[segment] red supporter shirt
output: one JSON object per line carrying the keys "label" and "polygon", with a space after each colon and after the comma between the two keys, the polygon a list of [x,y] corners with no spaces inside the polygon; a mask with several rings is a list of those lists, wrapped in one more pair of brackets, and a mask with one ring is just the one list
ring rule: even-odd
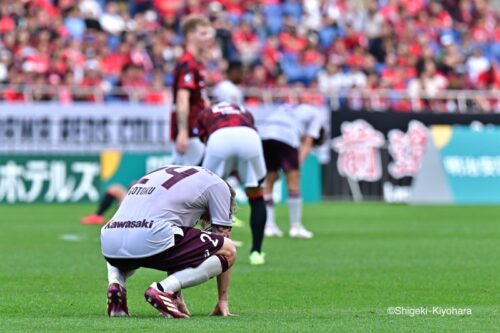
{"label": "red supporter shirt", "polygon": [[489,41],[490,35],[487,28],[483,25],[475,25],[470,31],[472,35],[473,40],[476,42],[481,43],[485,43]]}
{"label": "red supporter shirt", "polygon": [[279,61],[280,57],[280,54],[278,50],[269,44],[264,47],[262,55],[262,58],[267,60],[272,63],[275,64]]}
{"label": "red supporter shirt", "polygon": [[322,61],[322,55],[315,49],[311,49],[313,50],[306,50],[303,55],[303,63],[309,65],[313,65],[320,64]]}
{"label": "red supporter shirt", "polygon": [[254,123],[254,119],[251,113],[247,111],[244,107],[224,102],[221,102],[210,108],[207,108],[201,111],[198,116],[198,125],[200,133],[200,137],[207,140],[209,136],[217,130],[226,127],[236,127],[240,126],[249,127],[255,129]]}
{"label": "red supporter shirt", "polygon": [[116,53],[112,53],[105,56],[101,59],[100,65],[103,73],[110,75],[119,75],[122,71],[125,66],[130,62],[129,56],[126,54]]}
{"label": "red supporter shirt", "polygon": [[407,13],[412,14],[410,15],[414,16],[420,11],[424,9],[425,5],[425,1],[423,0],[407,0],[401,3],[406,9]]}
{"label": "red supporter shirt", "polygon": [[496,42],[500,42],[500,26],[497,26],[494,31],[493,35],[495,43]]}
{"label": "red supporter shirt", "polygon": [[392,4],[388,4],[380,8],[379,12],[380,12],[386,21],[390,21],[393,22],[398,20],[399,18],[398,10],[396,6]]}
{"label": "red supporter shirt", "polygon": [[[206,94],[204,76],[202,73],[204,70],[203,65],[197,61],[191,53],[185,52],[179,59],[174,70],[173,95],[174,105],[177,103],[177,92],[181,89],[186,89],[190,91],[189,104],[188,129],[189,137],[195,137],[199,136],[197,125],[198,119],[198,113],[206,107],[205,104]],[[171,117],[171,139],[175,140],[178,134],[177,117],[175,109]]]}
{"label": "red supporter shirt", "polygon": [[16,90],[15,88],[7,88],[4,92],[4,97],[5,101],[10,102],[24,102],[25,100],[24,94],[17,91]]}
{"label": "red supporter shirt", "polygon": [[281,32],[278,37],[279,40],[284,51],[288,53],[296,53],[300,51],[304,50],[307,45],[307,39],[303,37],[296,35],[293,34],[289,32]]}
{"label": "red supporter shirt", "polygon": [[366,45],[365,37],[359,33],[355,33],[344,37],[343,40],[345,46],[348,50],[352,50],[356,47],[358,46],[362,46],[362,47]]}
{"label": "red supporter shirt", "polygon": [[183,5],[183,1],[181,0],[171,0],[167,1],[161,0],[153,0],[153,7],[155,8],[156,12],[158,12],[161,17],[166,17],[168,18],[175,17],[176,13],[181,9]]}
{"label": "red supporter shirt", "polygon": [[448,12],[444,11],[443,11],[438,15],[437,19],[439,24],[439,27],[442,29],[451,28],[453,24],[453,20],[451,16]]}
{"label": "red supporter shirt", "polygon": [[0,32],[5,33],[11,31],[15,29],[15,22],[12,18],[8,17],[2,17],[4,18],[0,19]]}
{"label": "red supporter shirt", "polygon": [[483,89],[492,88],[499,89],[500,87],[500,71],[495,67],[492,68],[479,74],[477,80],[476,86]]}
{"label": "red supporter shirt", "polygon": [[239,16],[243,15],[245,11],[244,8],[244,1],[224,0],[220,0],[222,1],[219,1],[226,9],[230,14],[234,15]]}
{"label": "red supporter shirt", "polygon": [[235,31],[233,34],[233,42],[237,45],[243,44],[252,43],[252,44],[259,40],[256,34],[250,31],[251,32],[241,31]]}
{"label": "red supporter shirt", "polygon": [[48,54],[38,53],[37,53],[28,58],[34,63],[35,72],[40,73],[47,73],[50,68],[50,59]]}
{"label": "red supporter shirt", "polygon": [[348,56],[347,55],[346,61],[347,65],[351,66],[362,66],[364,62],[364,55],[362,54],[353,54]]}
{"label": "red supporter shirt", "polygon": [[144,98],[144,101],[148,104],[159,105],[166,104],[167,99],[165,95],[162,91],[149,91]]}
{"label": "red supporter shirt", "polygon": [[422,47],[420,43],[414,42],[409,45],[409,50],[410,54],[411,54],[418,57],[422,54]]}

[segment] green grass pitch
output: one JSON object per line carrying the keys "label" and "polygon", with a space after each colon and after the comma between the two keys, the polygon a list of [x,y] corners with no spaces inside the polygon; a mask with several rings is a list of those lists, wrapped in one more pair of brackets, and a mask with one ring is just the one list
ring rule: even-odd
{"label": "green grass pitch", "polygon": [[[234,238],[243,242],[234,271],[230,293],[231,310],[239,316],[228,318],[212,318],[207,316],[216,301],[215,280],[188,290],[184,294],[193,315],[189,320],[171,320],[160,317],[143,299],[143,292],[150,283],[165,276],[160,272],[142,269],[128,281],[128,298],[132,318],[108,318],[105,313],[107,284],[104,261],[100,254],[99,227],[81,226],[77,219],[94,209],[93,205],[38,205],[0,206],[0,332],[333,332],[479,332],[498,331],[500,327],[500,207],[416,207],[399,205],[322,203],[317,205],[307,205],[304,210],[305,224],[317,234],[313,240],[265,239],[267,265],[255,268],[248,264],[248,248],[250,235],[248,226],[233,230]],[[473,314],[462,316],[429,314],[411,317],[387,314],[387,308],[397,306],[414,308],[439,306],[471,309]],[[284,229],[287,223],[286,206],[279,206],[277,212],[279,223]],[[248,219],[248,208],[242,207],[237,215],[242,219]],[[69,235],[70,240],[62,240],[61,235]]]}

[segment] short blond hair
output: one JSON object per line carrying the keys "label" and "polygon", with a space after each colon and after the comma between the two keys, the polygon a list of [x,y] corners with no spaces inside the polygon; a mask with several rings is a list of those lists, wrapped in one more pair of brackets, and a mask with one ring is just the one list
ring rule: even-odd
{"label": "short blond hair", "polygon": [[209,23],[208,19],[203,16],[196,14],[192,14],[187,16],[182,20],[181,25],[181,31],[184,37],[186,37],[188,33],[195,31],[199,26],[210,26],[210,21]]}

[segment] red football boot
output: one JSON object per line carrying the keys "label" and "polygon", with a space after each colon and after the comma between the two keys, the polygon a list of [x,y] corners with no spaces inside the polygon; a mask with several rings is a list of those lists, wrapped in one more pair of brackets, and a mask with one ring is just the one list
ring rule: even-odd
{"label": "red football boot", "polygon": [[157,289],[156,283],[153,283],[146,291],[144,296],[145,296],[146,301],[159,311],[163,316],[170,318],[190,318],[187,314],[183,313],[179,310],[176,298],[173,293],[163,292]]}
{"label": "red football boot", "polygon": [[109,285],[107,292],[108,303],[107,310],[109,317],[120,317],[129,316],[126,295],[126,289],[117,283],[113,283]]}
{"label": "red football boot", "polygon": [[106,219],[102,216],[94,214],[83,217],[80,221],[83,224],[91,225],[92,224],[102,224],[106,222]]}

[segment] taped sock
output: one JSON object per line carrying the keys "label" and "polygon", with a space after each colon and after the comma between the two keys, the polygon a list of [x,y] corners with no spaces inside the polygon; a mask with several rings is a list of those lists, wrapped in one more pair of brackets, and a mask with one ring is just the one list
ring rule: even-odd
{"label": "taped sock", "polygon": [[188,268],[177,272],[171,275],[159,283],[165,292],[174,293],[182,289],[192,287],[207,281],[211,278],[220,274],[223,272],[223,265],[218,256],[211,256],[196,268]]}

